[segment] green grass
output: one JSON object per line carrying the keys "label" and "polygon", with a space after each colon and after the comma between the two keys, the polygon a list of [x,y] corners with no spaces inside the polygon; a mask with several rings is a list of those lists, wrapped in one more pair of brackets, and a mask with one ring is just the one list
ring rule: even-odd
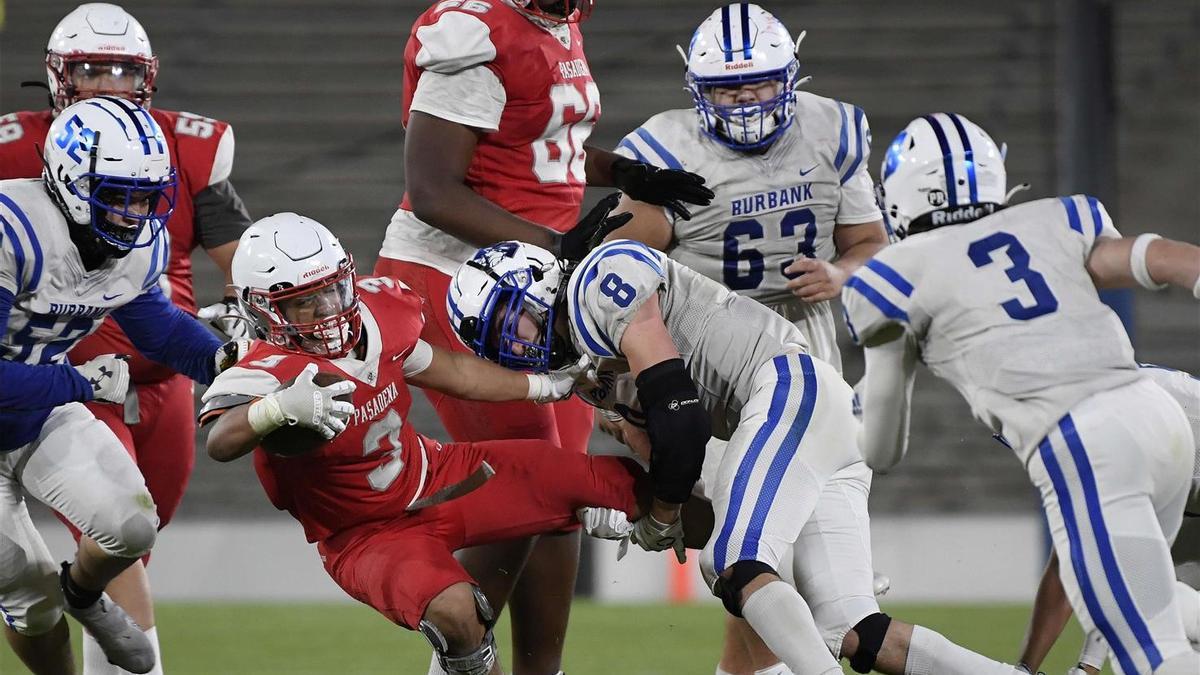
{"label": "green grass", "polygon": [[[430,650],[422,637],[394,626],[365,607],[345,604],[310,605],[196,604],[164,603],[157,608],[166,672],[172,675],[354,674],[425,675]],[[717,606],[606,606],[581,601],[574,606],[564,665],[568,675],[711,675],[721,646],[721,609]],[[936,606],[889,605],[884,607],[891,615],[938,630],[957,642],[992,657],[1010,662],[1016,657],[1029,608],[1011,605],[950,607]],[[1044,668],[1051,675],[1061,675],[1073,663],[1082,636],[1078,628],[1070,628]],[[27,674],[10,651],[0,646],[0,674]],[[497,630],[502,652],[508,652],[508,627],[503,621]],[[78,659],[78,625],[72,625]]]}

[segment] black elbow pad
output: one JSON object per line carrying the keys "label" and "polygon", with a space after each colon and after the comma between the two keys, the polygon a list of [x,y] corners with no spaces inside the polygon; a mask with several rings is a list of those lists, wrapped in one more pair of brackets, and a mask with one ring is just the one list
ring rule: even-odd
{"label": "black elbow pad", "polygon": [[689,499],[693,486],[700,477],[705,455],[705,447],[711,435],[711,418],[701,403],[695,386],[684,366],[682,359],[672,359],[655,365],[641,372],[636,379],[638,398],[646,417],[646,429],[651,443],[650,476],[654,497],[668,503],[681,504]]}

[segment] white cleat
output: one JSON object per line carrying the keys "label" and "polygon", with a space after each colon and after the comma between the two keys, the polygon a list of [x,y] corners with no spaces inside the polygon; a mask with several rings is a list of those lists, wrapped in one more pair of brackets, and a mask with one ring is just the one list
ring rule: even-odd
{"label": "white cleat", "polygon": [[141,674],[150,672],[156,665],[154,646],[143,631],[120,606],[113,602],[106,593],[102,593],[99,600],[88,608],[78,609],[66,602],[66,612],[75,619],[93,636],[110,663],[132,673]]}
{"label": "white cleat", "polygon": [[890,590],[891,584],[890,578],[885,575],[874,573],[873,580],[873,589],[875,597],[882,597]]}

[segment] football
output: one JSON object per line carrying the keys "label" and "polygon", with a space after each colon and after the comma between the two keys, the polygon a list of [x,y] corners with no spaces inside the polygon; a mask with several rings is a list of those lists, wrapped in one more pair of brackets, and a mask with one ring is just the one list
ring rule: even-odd
{"label": "football", "polygon": [[[280,428],[263,437],[260,444],[263,449],[272,454],[283,456],[297,456],[311,453],[328,441],[316,431],[296,425],[287,425]],[[319,386],[327,386],[348,378],[333,373],[319,372],[313,378],[314,383]],[[352,392],[335,397],[340,401],[351,402],[353,397]],[[295,382],[293,378],[280,387],[285,388]]]}

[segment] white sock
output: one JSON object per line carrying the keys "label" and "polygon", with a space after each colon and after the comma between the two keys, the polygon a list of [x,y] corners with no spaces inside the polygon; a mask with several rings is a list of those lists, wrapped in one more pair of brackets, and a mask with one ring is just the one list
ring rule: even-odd
{"label": "white sock", "polygon": [[793,671],[784,663],[780,662],[772,666],[755,671],[755,675],[794,675]]}
{"label": "white sock", "polygon": [[743,615],[773,653],[780,657],[791,671],[808,675],[841,675],[843,671],[830,652],[818,630],[808,605],[795,589],[782,581],[772,581],[754,592],[746,601],[742,609]]}
{"label": "white sock", "polygon": [[961,647],[952,642],[939,633],[920,626],[914,626],[905,667],[905,675],[1011,675],[1014,671],[1014,666],[997,662]]}
{"label": "white sock", "polygon": [[[82,642],[83,660],[83,675],[126,675],[128,672],[108,662],[106,657],[96,640],[84,630]],[[152,627],[144,633],[154,646],[156,665],[147,675],[163,675],[161,652],[156,627]]]}
{"label": "white sock", "polygon": [[1175,596],[1183,621],[1186,637],[1194,645],[1200,642],[1200,592],[1181,582],[1176,581],[1175,586]]}
{"label": "white sock", "polygon": [[1108,647],[1104,637],[1099,630],[1094,629],[1087,634],[1078,660],[1079,664],[1090,666],[1097,669],[1102,669],[1107,657]]}

